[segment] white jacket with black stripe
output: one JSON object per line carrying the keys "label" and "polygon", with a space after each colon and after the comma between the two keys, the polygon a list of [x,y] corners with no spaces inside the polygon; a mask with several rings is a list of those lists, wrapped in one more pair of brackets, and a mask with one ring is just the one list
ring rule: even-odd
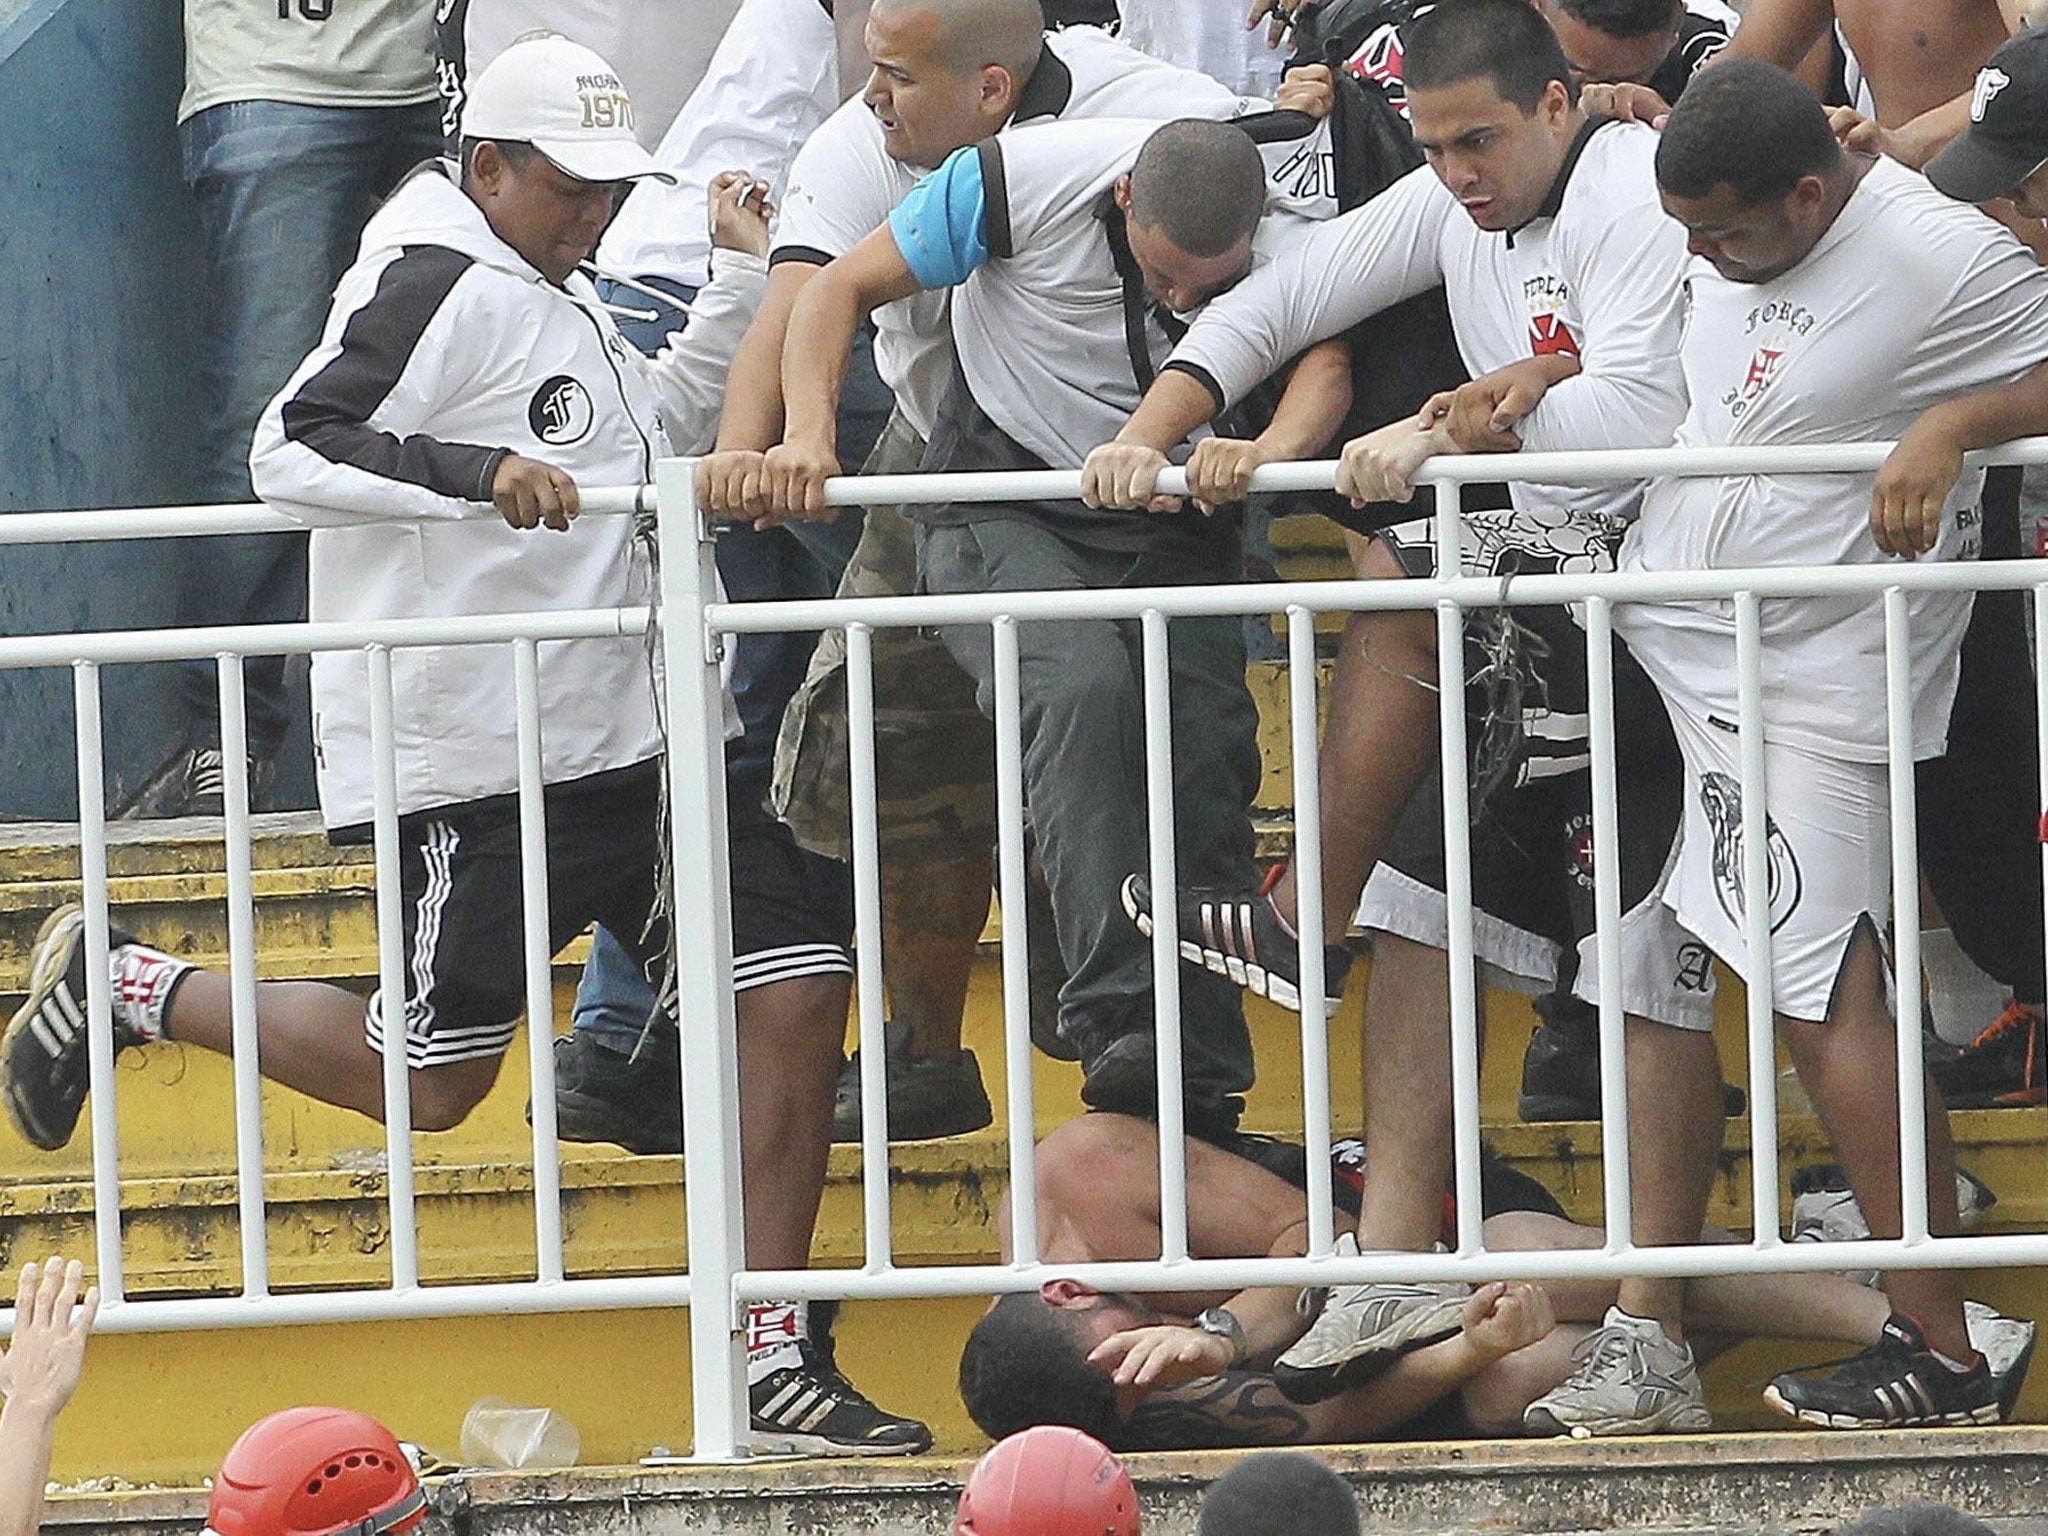
{"label": "white jacket with black stripe", "polygon": [[[511,452],[553,463],[585,487],[644,483],[671,444],[701,452],[713,437],[729,362],[757,305],[766,276],[759,260],[720,251],[715,281],[697,297],[689,327],[652,361],[625,343],[584,276],[556,288],[493,233],[480,210],[437,162],[417,170],[367,225],[358,259],[340,282],[322,340],[266,410],[255,431],[250,464],[258,496],[287,515],[344,513],[363,522],[311,533],[310,613],[315,622],[595,608],[646,602],[649,576],[623,516],[585,516],[564,533],[511,530],[488,502],[497,465]],[[399,648],[393,654],[399,812],[412,813],[516,790],[515,664],[508,646]],[[661,746],[644,641],[636,637],[543,644],[540,655],[543,774],[549,784],[654,758]],[[323,816],[330,829],[360,825],[372,817],[367,660],[361,651],[318,654],[312,666],[315,742]]]}

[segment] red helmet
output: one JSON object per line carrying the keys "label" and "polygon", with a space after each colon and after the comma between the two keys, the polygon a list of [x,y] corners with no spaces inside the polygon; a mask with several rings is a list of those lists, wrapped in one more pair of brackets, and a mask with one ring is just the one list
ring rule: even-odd
{"label": "red helmet", "polygon": [[322,1407],[299,1407],[272,1414],[247,1429],[229,1450],[212,1489],[206,1530],[216,1536],[396,1536],[414,1530],[425,1514],[425,1498],[416,1475],[392,1434],[376,1420],[352,1411]]}
{"label": "red helmet", "polygon": [[1108,1449],[1083,1431],[1065,1426],[1043,1425],[1028,1428],[1001,1441],[981,1458],[965,1483],[953,1529],[954,1536],[1138,1536],[1140,1525],[1137,1496],[1128,1473]]}

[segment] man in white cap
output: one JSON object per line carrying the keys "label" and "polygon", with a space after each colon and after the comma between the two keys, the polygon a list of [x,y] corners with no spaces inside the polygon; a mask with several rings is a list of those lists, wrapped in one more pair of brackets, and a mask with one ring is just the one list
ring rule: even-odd
{"label": "man in white cap", "polygon": [[[312,533],[311,612],[317,622],[612,608],[646,600],[648,583],[627,518],[579,517],[578,485],[644,484],[671,449],[709,446],[730,359],[766,283],[762,258],[722,249],[685,334],[652,360],[627,345],[581,272],[626,182],[662,172],[634,138],[632,101],[601,56],[551,33],[519,39],[473,79],[457,168],[435,161],[413,174],[369,223],[358,260],[341,281],[322,341],[263,414],[251,459],[256,490],[276,508],[350,518]],[[391,652],[406,986],[401,1004],[307,981],[256,988],[261,1068],[267,1078],[381,1120],[382,1053],[403,1039],[416,1129],[458,1126],[492,1086],[524,1005],[514,662],[509,646],[427,646]],[[756,1268],[804,1267],[822,1186],[850,971],[848,901],[816,892],[783,829],[738,804],[731,825],[747,1259]],[[669,925],[651,920],[658,888],[661,737],[643,639],[626,636],[547,643],[538,657],[550,944],[556,950],[598,920],[659,973]],[[84,915],[74,906],[53,915],[38,941],[36,982],[0,1044],[0,1084],[16,1125],[33,1144],[56,1149],[72,1135],[87,1088]],[[917,1421],[882,1413],[845,1382],[799,1307],[753,1308],[755,1426],[778,1449],[857,1455],[923,1450],[931,1437]],[[228,1053],[230,982],[114,931],[110,973],[117,1047],[167,1039]],[[313,658],[316,747],[324,819],[337,842],[367,839],[372,816],[371,675],[356,649]]]}

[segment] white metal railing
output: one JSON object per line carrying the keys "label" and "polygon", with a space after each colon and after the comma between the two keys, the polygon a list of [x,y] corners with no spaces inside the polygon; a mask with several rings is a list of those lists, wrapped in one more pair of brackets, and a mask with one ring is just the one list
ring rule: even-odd
{"label": "white metal railing", "polygon": [[[68,666],[75,678],[82,870],[88,919],[94,1205],[103,1328],[141,1330],[691,1303],[695,1455],[734,1456],[745,1428],[737,1309],[749,1300],[970,1295],[1029,1289],[1058,1274],[1114,1290],[1180,1290],[1379,1279],[1480,1279],[1951,1267],[2048,1263],[2048,1234],[1930,1237],[1919,1121],[1921,1048],[1917,1012],[1903,1009],[1899,1029],[1904,1236],[1848,1246],[1780,1242],[1775,1043],[1767,966],[1752,966],[1748,1024],[1754,1237],[1749,1243],[1636,1249],[1631,1238],[1620,993],[1615,819],[1612,612],[1615,603],[1722,598],[1736,609],[1744,786],[1762,777],[1759,602],[1778,595],[1869,594],[1885,604],[1899,994],[1920,990],[1905,593],[1919,590],[2032,589],[2038,678],[2048,677],[2048,569],[2028,562],[1252,585],[740,604],[713,601],[711,546],[697,518],[690,460],[669,460],[656,475],[670,815],[677,923],[690,1275],[565,1280],[552,1086],[537,646],[550,640],[645,633],[647,609],[0,638],[0,668]],[[1047,1266],[1039,1260],[1027,998],[1018,630],[1023,623],[1080,618],[1136,620],[1143,640],[1150,872],[1157,893],[1173,889],[1167,620],[1195,614],[1272,614],[1286,615],[1301,933],[1321,933],[1314,626],[1317,613],[1416,609],[1436,616],[1452,989],[1457,1245],[1449,1254],[1337,1255],[1330,1213],[1327,1025],[1313,1005],[1302,1014],[1303,1132],[1309,1147],[1310,1253],[1298,1259],[1197,1259],[1188,1257],[1179,1065],[1177,925],[1171,900],[1154,902],[1163,1252],[1159,1262]],[[270,1295],[264,1221],[246,747],[240,661],[245,655],[364,649],[371,660],[380,984],[401,997],[390,651],[420,644],[507,644],[515,663],[535,1200],[535,1281],[431,1287],[419,1283],[403,1057],[385,1058],[392,1283],[376,1291]],[[1587,628],[1601,1003],[1605,1248],[1570,1252],[1487,1252],[1480,1241],[1478,1081],[1464,701],[1463,616],[1474,607],[1581,603]],[[719,653],[729,635],[841,627],[847,630],[863,1121],[863,1262],[859,1268],[766,1273],[744,1267]],[[105,960],[107,880],[97,673],[108,663],[215,657],[222,702],[242,1294],[222,1299],[126,1300],[121,1282],[120,1187]],[[871,636],[877,628],[986,623],[992,636],[1013,1263],[904,1268],[893,1260],[885,1095]],[[1435,459],[1420,477],[1435,488],[1440,570],[1458,570],[1461,486],[1504,479],[1575,483],[1681,475],[1870,471],[1888,444],[1791,449],[1673,450]],[[0,544],[303,528],[264,508],[181,508],[0,516]],[[827,486],[832,504],[902,504],[1077,495],[1077,473],[843,477]],[[1764,798],[1744,794],[1745,880],[1753,954],[1769,947]],[[1333,464],[1269,465],[1254,478],[1259,490],[1329,489]],[[647,487],[584,492],[587,515],[612,515],[648,505]],[[2048,463],[2048,438],[1972,457],[1987,463]],[[1324,956],[1312,937],[1300,954],[1304,998],[1320,996]],[[2044,764],[2043,803],[2048,805],[2048,711],[2037,696]]]}

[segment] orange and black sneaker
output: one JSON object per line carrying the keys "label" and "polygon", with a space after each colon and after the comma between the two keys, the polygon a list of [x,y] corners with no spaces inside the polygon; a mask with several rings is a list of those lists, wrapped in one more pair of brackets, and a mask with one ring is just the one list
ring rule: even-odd
{"label": "orange and black sneaker", "polygon": [[2048,1056],[2044,1056],[2044,1030],[2048,1017],[2039,1009],[2015,1001],[1969,1045],[1949,1058],[1929,1061],[1929,1069],[1949,1108],[2039,1107],[2048,1101]]}

